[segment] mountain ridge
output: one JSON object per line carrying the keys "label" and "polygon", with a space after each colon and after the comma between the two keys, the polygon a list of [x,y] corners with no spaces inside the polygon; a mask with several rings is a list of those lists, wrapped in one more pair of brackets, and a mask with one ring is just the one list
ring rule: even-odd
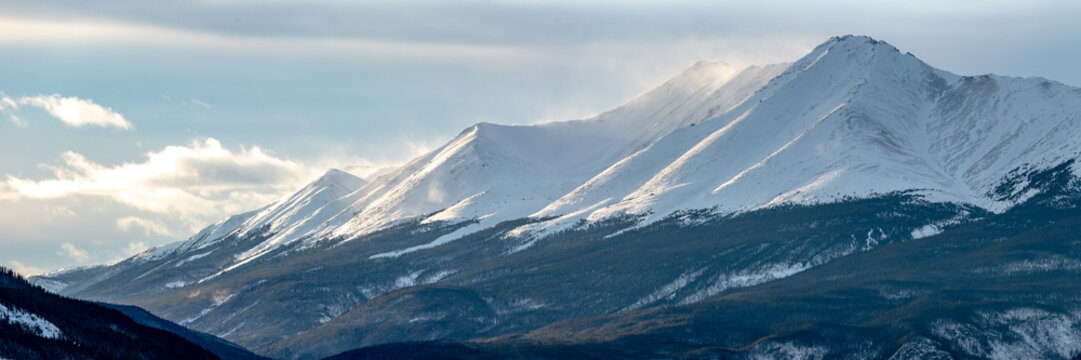
{"label": "mountain ridge", "polygon": [[[317,340],[326,335],[345,345],[362,332],[365,345],[392,340],[434,340],[456,327],[469,336],[486,337],[535,329],[553,321],[712,301],[728,292],[769,283],[899,242],[923,238],[1023,205],[1050,191],[1040,177],[1051,169],[1076,178],[1081,170],[1073,161],[1081,150],[1081,90],[1037,78],[956,75],[933,67],[887,43],[864,36],[833,37],[793,63],[737,69],[704,61],[622,106],[587,119],[529,125],[475,124],[446,144],[368,182],[333,170],[303,189],[261,209],[223,220],[185,241],[154,249],[112,266],[71,271],[34,279],[66,294],[141,304],[165,317],[285,357],[314,357],[317,351],[279,345],[282,338]],[[769,215],[794,224],[750,231],[733,218],[770,227]],[[836,210],[847,223],[831,224],[808,207]],[[293,321],[287,329],[264,328],[285,310]],[[656,233],[677,230],[692,240],[664,243]],[[449,292],[462,301],[442,306],[434,298]],[[633,270],[616,254],[640,260],[646,270]],[[606,296],[590,293],[595,281],[614,289]],[[726,230],[743,235],[701,235],[694,229]],[[567,294],[550,294],[546,286],[565,286]],[[582,253],[605,259],[593,265]],[[865,216],[847,207],[870,209]],[[557,264],[574,270],[549,271]],[[362,307],[370,312],[344,316]]]}

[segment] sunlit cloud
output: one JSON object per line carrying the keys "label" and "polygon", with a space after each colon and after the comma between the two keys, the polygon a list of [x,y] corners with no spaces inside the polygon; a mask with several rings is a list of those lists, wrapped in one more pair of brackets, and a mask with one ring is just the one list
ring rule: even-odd
{"label": "sunlit cloud", "polygon": [[125,216],[127,217],[118,218],[116,221],[117,228],[126,232],[141,231],[146,235],[161,235],[170,236],[172,234],[167,225],[159,221],[133,216]]}
{"label": "sunlit cloud", "polygon": [[84,262],[89,259],[89,254],[84,250],[78,248],[74,245],[70,243],[63,243],[61,247],[61,251],[56,254],[66,256],[78,262]]}
{"label": "sunlit cloud", "polygon": [[371,181],[378,177],[387,173],[392,170],[399,168],[401,164],[382,164],[365,161],[359,161],[341,170],[343,170],[363,179]]}
{"label": "sunlit cloud", "polygon": [[130,129],[134,126],[121,115],[106,107],[96,104],[92,100],[73,97],[64,97],[57,94],[47,95],[42,95],[31,97],[23,97],[18,100],[19,104],[38,107],[43,109],[53,116],[70,126],[79,127],[90,125]]}
{"label": "sunlit cloud", "polygon": [[78,215],[67,206],[61,206],[57,206],[51,207],[46,210],[50,217],[54,218],[67,217],[73,217]]}
{"label": "sunlit cloud", "polygon": [[17,108],[18,104],[15,100],[7,96],[0,92],[0,111],[12,108]]}
{"label": "sunlit cloud", "polygon": [[126,257],[138,254],[144,252],[150,248],[146,242],[138,241],[140,242],[130,242],[124,250],[124,256]]}
{"label": "sunlit cloud", "polygon": [[15,114],[9,114],[9,121],[13,123],[15,125],[20,128],[27,128],[29,127],[29,123],[25,120]]}
{"label": "sunlit cloud", "polygon": [[[146,153],[144,162],[131,162],[113,166],[103,166],[76,152],[65,152],[61,157],[61,165],[43,166],[53,173],[52,179],[34,180],[9,176],[0,186],[0,199],[60,199],[84,196],[101,198],[125,205],[147,215],[138,217],[123,217],[116,221],[117,227],[125,231],[141,231],[148,235],[152,234],[165,235],[196,229],[222,216],[251,210],[266,204],[314,179],[323,169],[311,168],[296,162],[275,157],[258,147],[244,148],[235,151],[225,148],[217,139],[207,138],[185,146],[169,146],[159,151]],[[172,229],[155,216],[181,220],[186,226],[180,229]]]}
{"label": "sunlit cloud", "polygon": [[[120,114],[107,107],[96,104],[92,100],[75,97],[65,97],[58,94],[14,98],[0,94],[0,111],[12,111],[22,106],[30,106],[43,109],[53,116],[69,126],[76,127],[81,127],[89,125],[108,127],[115,127],[127,130],[132,129],[133,125]],[[30,126],[27,122],[12,112],[9,116],[10,121],[22,128]]]}
{"label": "sunlit cloud", "polygon": [[8,267],[25,277],[28,276],[32,276],[41,274],[45,272],[44,269],[32,266],[26,265],[18,261],[12,260],[7,263]]}
{"label": "sunlit cloud", "polygon": [[205,109],[210,109],[211,107],[208,103],[198,99],[194,99],[194,98],[190,101],[194,104],[202,107]]}

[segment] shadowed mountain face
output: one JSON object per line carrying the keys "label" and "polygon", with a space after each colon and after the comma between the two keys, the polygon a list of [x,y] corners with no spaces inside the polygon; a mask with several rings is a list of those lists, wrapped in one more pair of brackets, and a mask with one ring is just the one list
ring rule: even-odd
{"label": "shadowed mountain face", "polygon": [[219,359],[217,355],[173,333],[142,325],[121,313],[96,304],[64,298],[47,292],[30,284],[8,269],[0,268],[0,358],[20,359],[162,359],[166,358],[187,359]]}
{"label": "shadowed mountain face", "polygon": [[1074,161],[1081,147],[1081,91],[1045,80],[991,76],[963,77],[933,68],[883,42],[852,36],[831,39],[792,64],[737,69],[703,62],[625,105],[589,119],[527,126],[475,125],[444,146],[382,176],[365,181],[335,169],[298,192],[264,208],[225,219],[185,241],[154,249],[113,265],[72,270],[35,278],[35,282],[69,296],[138,305],[180,324],[229,339],[265,355],[284,358],[320,358],[354,348],[375,345],[343,356],[385,355],[411,347],[424,354],[513,357],[783,357],[926,358],[942,355],[957,357],[1072,357],[1081,351],[1075,278],[1081,267],[1073,238],[1079,170]]}

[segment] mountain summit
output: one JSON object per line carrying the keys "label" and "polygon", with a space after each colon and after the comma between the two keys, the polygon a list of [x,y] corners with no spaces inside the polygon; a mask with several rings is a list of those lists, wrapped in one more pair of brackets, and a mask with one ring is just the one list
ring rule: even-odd
{"label": "mountain summit", "polygon": [[[785,356],[784,349],[828,336],[848,336],[837,343],[901,344],[917,358],[938,351],[976,357],[1045,354],[1049,346],[1024,345],[1034,352],[994,353],[1020,341],[1010,337],[972,339],[1001,345],[966,348],[965,326],[1019,329],[1041,321],[1057,321],[1070,330],[1081,324],[1074,310],[1031,306],[1009,291],[1027,282],[1009,276],[1042,271],[1068,282],[1080,261],[1060,256],[1046,263],[1021,233],[1070,224],[1080,171],[1074,163],[1081,150],[1081,90],[1039,78],[957,75],[932,67],[882,41],[856,35],[832,38],[793,63],[739,68],[701,61],[672,79],[617,108],[586,119],[519,126],[479,123],[465,130],[448,143],[368,182],[334,169],[300,191],[254,212],[232,216],[185,241],[154,249],[113,265],[69,271],[35,279],[66,295],[137,304],[180,323],[221,336],[275,357],[315,358],[358,346],[409,341],[473,339],[476,344],[569,343],[586,340],[607,350],[635,337],[671,341],[669,351],[695,353],[697,344],[713,344],[709,354]],[[828,298],[806,298],[818,291],[869,312],[847,318],[826,318]],[[794,322],[752,316],[758,304],[774,304]],[[1003,290],[994,309],[962,295]],[[802,332],[805,324],[845,324],[824,332]],[[876,345],[865,349],[884,358],[903,349]],[[888,323],[911,329],[869,338]],[[926,279],[913,279],[905,267],[926,266]],[[1081,340],[1081,330],[1057,338]],[[978,239],[1008,241],[994,247]],[[790,304],[769,299],[803,299]],[[974,254],[988,254],[978,265]],[[942,317],[945,312],[972,318]],[[677,332],[702,336],[672,337]],[[909,314],[884,317],[887,311]]]}

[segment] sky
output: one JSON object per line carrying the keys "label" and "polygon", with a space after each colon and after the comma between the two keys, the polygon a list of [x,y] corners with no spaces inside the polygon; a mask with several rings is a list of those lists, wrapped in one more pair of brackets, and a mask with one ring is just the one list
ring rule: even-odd
{"label": "sky", "polygon": [[658,85],[701,59],[741,66],[794,61],[833,35],[869,35],[911,53],[933,66],[964,75],[991,73],[1016,76],[1039,76],[1081,87],[1081,22],[1076,21],[1081,4],[1071,1],[701,1],[471,1],[213,0],[179,1],[106,0],[0,1],[0,264],[26,274],[113,262],[160,244],[183,239],[227,215],[254,210],[296,190],[330,168],[348,168],[358,174],[401,163],[436,148],[475,122],[522,124],[582,118],[610,109]]}

